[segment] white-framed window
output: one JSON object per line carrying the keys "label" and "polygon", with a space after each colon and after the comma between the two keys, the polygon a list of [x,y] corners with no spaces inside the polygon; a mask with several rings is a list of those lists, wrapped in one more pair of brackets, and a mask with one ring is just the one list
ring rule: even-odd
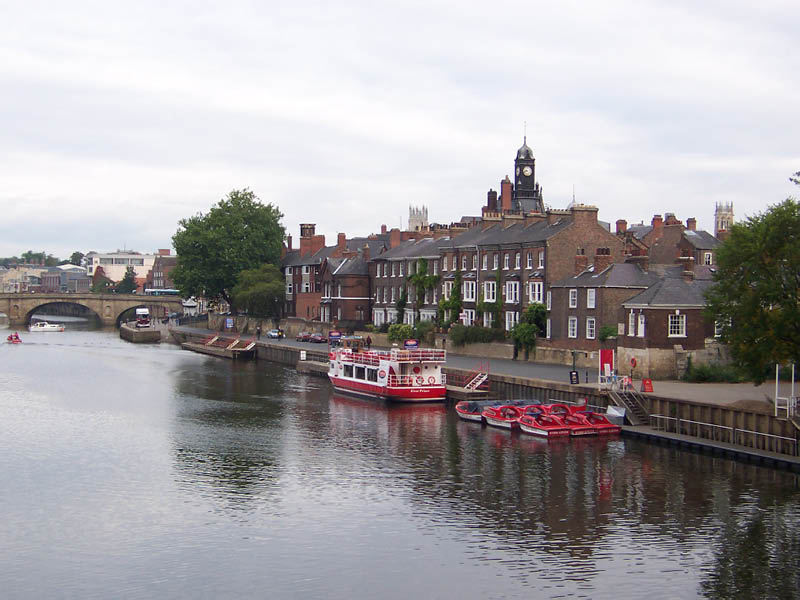
{"label": "white-framed window", "polygon": [[396,276],[396,263],[392,262],[391,276],[394,277]]}
{"label": "white-framed window", "polygon": [[483,270],[487,270],[488,268],[488,254],[485,253],[482,258],[482,268]]}
{"label": "white-framed window", "polygon": [[462,271],[466,271],[467,269],[467,257],[466,255],[462,255],[461,268]]}
{"label": "white-framed window", "polygon": [[510,253],[505,253],[504,256],[504,270],[508,270],[510,267]]}
{"label": "white-framed window", "polygon": [[395,295],[396,288],[392,286],[391,289],[391,303],[395,303],[396,301],[396,293]]}
{"label": "white-framed window", "polygon": [[515,258],[515,269],[520,269],[521,254],[518,252],[514,254]]}
{"label": "white-framed window", "polygon": [[286,268],[286,275],[292,275],[293,271],[293,268],[290,266]]}
{"label": "white-framed window", "polygon": [[483,290],[484,300],[487,302],[496,302],[496,281],[485,281],[483,284]]}
{"label": "white-framed window", "polygon": [[287,283],[286,290],[286,294],[288,295],[292,295],[293,293],[293,284],[291,283]]}
{"label": "white-framed window", "polygon": [[551,338],[551,319],[548,318],[546,321],[546,338],[549,339]]}
{"label": "white-framed window", "polygon": [[443,283],[443,297],[445,300],[449,300],[452,291],[453,283],[452,281],[447,281]]}
{"label": "white-framed window", "polygon": [[433,263],[432,267],[433,269],[433,275],[437,275],[438,274],[438,270],[439,264],[438,260],[434,260]]}
{"label": "white-framed window", "polygon": [[302,293],[308,293],[310,290],[310,283],[308,282],[303,282],[302,285]]}
{"label": "white-framed window", "polygon": [[342,286],[343,285],[339,284],[337,286],[337,297],[341,298],[342,296]]}
{"label": "white-framed window", "polygon": [[548,290],[546,294],[546,307],[548,311],[550,311],[552,306],[552,294],[550,290]]}
{"label": "white-framed window", "polygon": [[399,264],[399,276],[402,277],[404,276],[404,262],[401,261]]}
{"label": "white-framed window", "polygon": [[578,290],[573,288],[569,290],[569,308],[577,308],[578,300]]}
{"label": "white-framed window", "polygon": [[483,323],[484,327],[491,327],[493,323],[494,316],[493,313],[489,312],[485,312],[483,315]]}
{"label": "white-framed window", "polygon": [[448,259],[447,255],[444,255],[442,258],[442,271],[447,271],[448,269]]}
{"label": "white-framed window", "polygon": [[704,264],[707,265],[712,265],[713,263],[713,256],[712,252],[705,252],[704,255]]}
{"label": "white-framed window", "polygon": [[463,309],[462,312],[464,316],[463,321],[464,325],[470,326],[474,323],[475,317],[475,310],[471,309]]}
{"label": "white-framed window", "polygon": [[477,285],[475,281],[465,281],[462,283],[463,295],[463,300],[468,301],[475,301],[476,287]]}
{"label": "white-framed window", "polygon": [[587,296],[586,300],[588,309],[595,309],[596,293],[596,288],[587,288]]}
{"label": "white-framed window", "polygon": [[577,338],[578,322],[577,317],[568,317],[568,338]]}
{"label": "white-framed window", "polygon": [[507,281],[505,288],[505,301],[508,303],[519,303],[519,282],[515,281]]}
{"label": "white-framed window", "polygon": [[638,330],[637,335],[642,338],[645,337],[645,314],[641,311],[638,316]]}
{"label": "white-framed window", "polygon": [[586,339],[595,339],[596,333],[596,323],[595,318],[591,317],[587,317],[586,322]]}
{"label": "white-framed window", "polygon": [[541,303],[543,299],[542,297],[543,291],[543,283],[539,281],[529,282],[529,303]]}
{"label": "white-framed window", "polygon": [[473,254],[475,255],[472,255],[472,269],[473,271],[477,270],[477,266],[478,262],[477,254]]}
{"label": "white-framed window", "polygon": [[531,252],[529,252],[531,251],[527,252],[527,257],[526,268],[528,269],[532,269],[533,267],[533,256]]}
{"label": "white-framed window", "polygon": [[686,337],[686,314],[670,314],[668,324],[668,337]]}
{"label": "white-framed window", "polygon": [[714,337],[717,338],[721,337],[722,333],[725,323],[721,321],[715,321],[714,326]]}
{"label": "white-framed window", "polygon": [[302,274],[309,274],[310,272],[310,266],[308,265],[303,265],[302,268]]}
{"label": "white-framed window", "polygon": [[538,268],[543,269],[545,266],[545,255],[544,251],[539,251],[538,256]]}
{"label": "white-framed window", "polygon": [[431,289],[426,289],[424,295],[424,304],[429,305],[430,305],[431,301]]}
{"label": "white-framed window", "polygon": [[510,331],[519,321],[519,313],[516,311],[505,311],[505,327],[506,331]]}
{"label": "white-framed window", "polygon": [[636,319],[636,315],[632,309],[628,316],[628,336],[634,336],[635,334]]}
{"label": "white-framed window", "polygon": [[499,257],[498,253],[494,253],[493,256],[493,270],[497,270],[499,265]]}

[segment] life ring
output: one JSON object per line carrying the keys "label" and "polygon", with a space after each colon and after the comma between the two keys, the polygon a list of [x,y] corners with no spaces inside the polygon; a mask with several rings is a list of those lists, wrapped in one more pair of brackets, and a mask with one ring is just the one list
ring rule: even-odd
{"label": "life ring", "polygon": [[435,378],[434,376],[430,376],[428,379],[428,383],[430,384],[434,384],[435,380]]}
{"label": "life ring", "polygon": [[383,370],[380,370],[378,373],[378,374],[381,379],[385,378],[386,374],[387,373]]}
{"label": "life ring", "polygon": [[418,376],[416,379],[416,381],[418,385],[422,385],[424,382],[424,377],[422,376]]}
{"label": "life ring", "polygon": [[637,364],[637,361],[635,357],[632,357],[630,361],[630,363],[631,367],[635,368]]}

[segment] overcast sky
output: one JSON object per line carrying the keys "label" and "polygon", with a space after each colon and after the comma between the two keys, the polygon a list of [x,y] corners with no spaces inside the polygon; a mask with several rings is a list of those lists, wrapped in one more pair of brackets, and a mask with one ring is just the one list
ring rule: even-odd
{"label": "overcast sky", "polygon": [[45,2],[3,2],[0,43],[0,257],[35,250],[66,258],[72,251],[169,248],[180,219],[207,210],[232,189],[248,188],[283,212],[286,229],[297,240],[300,223],[313,222],[331,245],[340,230],[352,237],[407,223],[409,204],[428,206],[430,221],[448,222],[479,213],[489,191],[511,172],[525,123],[546,205],[564,209],[575,190],[577,202],[599,206],[602,221],[649,222],[654,213],[674,212],[678,218],[697,217],[698,227],[712,231],[715,202],[733,202],[738,220],[799,191],[787,178],[800,168],[800,13],[795,2],[750,1],[460,2],[419,1],[379,2]]}

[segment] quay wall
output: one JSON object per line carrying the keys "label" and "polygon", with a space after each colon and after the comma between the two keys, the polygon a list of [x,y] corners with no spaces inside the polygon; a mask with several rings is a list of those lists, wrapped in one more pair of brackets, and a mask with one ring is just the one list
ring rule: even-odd
{"label": "quay wall", "polygon": [[[651,418],[651,426],[687,434],[704,439],[736,444],[746,447],[796,456],[798,451],[799,430],[791,420],[779,419],[770,414],[741,407],[709,404],[648,394],[643,394],[649,414],[668,418]],[[499,398],[532,399],[543,401],[551,400],[581,404],[586,397],[590,405],[605,409],[610,403],[606,390],[585,386],[500,374],[489,374],[489,385],[492,395]],[[262,339],[257,346],[256,357],[261,360],[268,360],[297,368],[299,362],[301,349],[270,342]],[[327,350],[306,350],[306,361],[327,363]],[[468,370],[446,367],[442,370],[452,382],[470,375]],[[177,342],[201,341],[204,336],[171,331]],[[325,377],[326,372],[318,372],[313,369],[301,369],[305,372]]]}

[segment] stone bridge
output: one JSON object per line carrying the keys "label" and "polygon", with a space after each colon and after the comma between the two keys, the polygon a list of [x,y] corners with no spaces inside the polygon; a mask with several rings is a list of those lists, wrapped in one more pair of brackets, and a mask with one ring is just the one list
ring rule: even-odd
{"label": "stone bridge", "polygon": [[0,311],[8,316],[10,326],[28,326],[33,314],[46,305],[58,303],[68,303],[82,306],[95,313],[103,326],[119,326],[121,314],[133,308],[147,307],[154,318],[158,318],[167,313],[183,311],[181,298],[174,296],[153,296],[129,294],[58,293],[17,293],[15,294],[0,294]]}

